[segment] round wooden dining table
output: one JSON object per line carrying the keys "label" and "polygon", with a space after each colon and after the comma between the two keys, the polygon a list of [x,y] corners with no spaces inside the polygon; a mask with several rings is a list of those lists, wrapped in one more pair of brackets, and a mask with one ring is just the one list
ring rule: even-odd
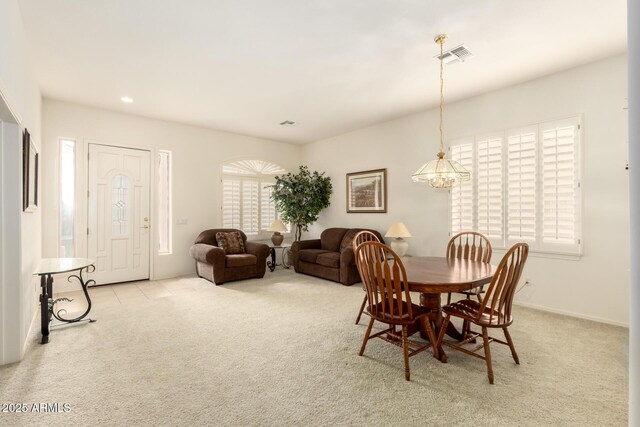
{"label": "round wooden dining table", "polygon": [[[402,259],[407,275],[410,291],[420,293],[420,305],[428,308],[433,312],[429,317],[422,320],[418,327],[423,338],[427,338],[425,322],[430,321],[437,338],[442,322],[441,295],[469,290],[490,283],[497,268],[489,263],[460,259],[450,259],[442,257],[406,257]],[[462,335],[450,321],[445,333],[458,340],[462,340]],[[439,348],[440,360],[446,363],[446,355],[442,348]]]}

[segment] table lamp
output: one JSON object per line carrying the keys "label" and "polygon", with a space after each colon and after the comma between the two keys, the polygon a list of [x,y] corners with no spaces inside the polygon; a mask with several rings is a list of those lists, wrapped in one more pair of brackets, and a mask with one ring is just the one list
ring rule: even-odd
{"label": "table lamp", "polygon": [[410,233],[404,224],[401,222],[399,223],[394,223],[389,229],[385,235],[385,237],[393,237],[396,239],[391,241],[390,245],[393,250],[401,257],[405,255],[408,249],[409,245],[407,241],[402,238],[412,237]]}
{"label": "table lamp", "polygon": [[285,226],[281,220],[274,220],[271,224],[268,230],[274,232],[272,236],[271,235],[271,240],[274,246],[280,246],[284,240],[284,236],[280,233],[288,231]]}

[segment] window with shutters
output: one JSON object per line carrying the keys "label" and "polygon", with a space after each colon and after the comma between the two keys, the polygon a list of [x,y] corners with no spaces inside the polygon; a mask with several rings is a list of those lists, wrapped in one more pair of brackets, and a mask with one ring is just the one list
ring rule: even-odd
{"label": "window with shutters", "polygon": [[472,172],[472,179],[451,190],[450,229],[452,235],[462,231],[477,231],[487,236],[496,248],[510,247],[516,242],[527,242],[533,251],[574,255],[580,255],[581,200],[580,195],[580,121],[579,116],[471,138],[452,141],[450,148],[451,156]]}
{"label": "window with shutters", "polygon": [[517,241],[536,242],[536,194],[537,128],[529,128],[509,131],[507,133],[507,225],[506,223],[508,241]]}
{"label": "window with shutters", "polygon": [[271,223],[277,219],[276,209],[275,202],[272,198],[273,185],[276,183],[274,182],[263,183],[265,182],[261,183],[260,194],[261,199],[260,201],[261,205],[260,212],[260,225],[261,223],[260,230],[263,231],[267,231]]}
{"label": "window with shutters", "polygon": [[245,160],[222,164],[222,227],[227,228],[235,228],[243,230],[247,235],[252,235],[259,238],[268,238],[273,233],[268,231],[272,222],[278,218],[275,202],[271,199],[272,187],[275,183],[274,176],[287,173],[284,169],[277,165],[259,160]]}
{"label": "window with shutters", "polygon": [[[456,234],[464,230],[470,230],[474,228],[473,207],[473,181],[465,181],[451,190],[451,233]],[[451,158],[457,161],[464,167],[473,174],[473,140],[468,141],[460,141],[451,147]]]}
{"label": "window with shutters", "polygon": [[571,120],[564,120],[540,124],[541,142],[541,169],[542,177],[541,182],[542,214],[541,237],[543,246],[556,250],[566,246],[572,246],[579,250],[579,239],[577,225],[579,223],[578,206],[580,183],[578,177],[578,149],[576,142],[579,138],[579,124]]}
{"label": "window with shutters", "polygon": [[171,151],[160,150],[158,153],[158,218],[158,251],[160,255],[172,254],[172,238],[171,193]]}
{"label": "window with shutters", "polygon": [[476,193],[477,219],[477,230],[491,240],[501,242],[503,238],[503,186],[502,182],[503,170],[502,166],[503,160],[503,138],[499,136],[480,138],[477,142],[477,157],[476,178],[477,186]]}

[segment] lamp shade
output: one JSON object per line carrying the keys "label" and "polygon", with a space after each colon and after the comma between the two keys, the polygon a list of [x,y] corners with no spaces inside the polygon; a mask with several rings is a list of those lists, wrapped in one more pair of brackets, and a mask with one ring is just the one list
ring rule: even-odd
{"label": "lamp shade", "polygon": [[268,231],[277,232],[286,232],[287,230],[285,226],[281,220],[276,220],[271,223],[271,224],[268,230]]}
{"label": "lamp shade", "polygon": [[389,229],[385,235],[385,237],[394,237],[399,238],[412,237],[412,236],[406,227],[402,222],[398,223],[394,223]]}

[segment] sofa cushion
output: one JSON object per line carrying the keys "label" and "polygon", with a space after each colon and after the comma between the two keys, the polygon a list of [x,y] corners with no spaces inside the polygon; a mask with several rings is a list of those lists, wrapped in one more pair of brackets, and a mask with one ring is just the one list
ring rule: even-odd
{"label": "sofa cushion", "polygon": [[328,253],[318,254],[316,263],[323,266],[334,268],[340,268],[340,253],[336,252],[326,252]]}
{"label": "sofa cushion", "polygon": [[299,260],[310,263],[317,263],[317,257],[322,254],[330,252],[325,250],[319,249],[304,249],[299,251],[298,256]]}
{"label": "sofa cushion", "polygon": [[226,267],[239,267],[255,265],[257,264],[257,256],[250,254],[233,254],[231,255],[226,255],[225,259]]}
{"label": "sofa cushion", "polygon": [[321,249],[328,251],[335,252],[339,252],[340,248],[340,245],[345,234],[349,230],[346,228],[328,228],[321,233]]}
{"label": "sofa cushion", "polygon": [[219,247],[223,249],[227,255],[234,254],[243,254],[246,252],[244,242],[241,234],[237,231],[233,231],[229,232],[216,232],[216,239]]}
{"label": "sofa cushion", "polygon": [[245,243],[247,239],[245,234],[241,230],[229,228],[225,228],[223,229],[212,229],[206,230],[200,233],[196,239],[195,244],[202,243],[214,246],[219,246],[215,235],[219,232],[231,232],[236,231],[240,233]]}

